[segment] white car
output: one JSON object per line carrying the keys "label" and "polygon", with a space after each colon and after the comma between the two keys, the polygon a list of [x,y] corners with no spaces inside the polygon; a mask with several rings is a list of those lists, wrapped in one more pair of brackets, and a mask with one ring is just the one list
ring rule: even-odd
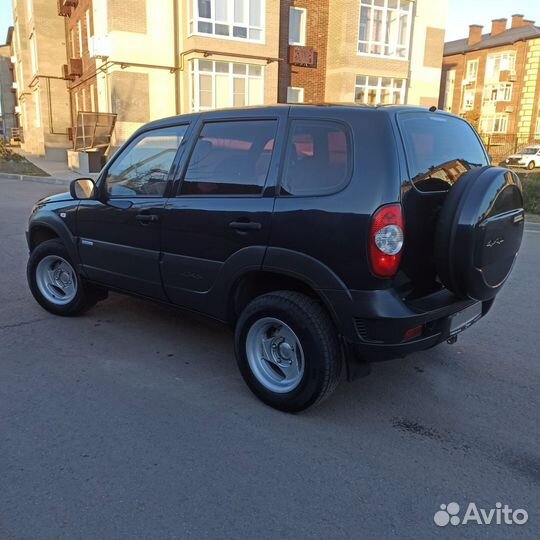
{"label": "white car", "polygon": [[512,155],[507,158],[505,162],[508,166],[520,167],[524,167],[532,171],[536,167],[540,167],[540,145],[533,145],[525,148],[520,152]]}

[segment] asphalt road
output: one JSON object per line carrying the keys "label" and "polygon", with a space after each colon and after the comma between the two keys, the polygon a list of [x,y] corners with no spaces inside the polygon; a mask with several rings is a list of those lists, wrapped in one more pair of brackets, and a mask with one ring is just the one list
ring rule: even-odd
{"label": "asphalt road", "polygon": [[[0,180],[0,540],[26,540],[311,539],[502,539],[537,539],[540,532],[540,394],[539,390],[540,310],[540,225],[529,225],[518,265],[490,315],[463,335],[456,344],[375,366],[371,376],[351,384],[343,382],[331,399],[301,415],[285,415],[263,405],[251,395],[236,369],[230,332],[215,324],[157,305],[115,294],[80,318],[57,318],[45,312],[32,299],[25,281],[26,249],[24,231],[30,208],[37,197],[59,191],[58,186]],[[440,505],[452,502],[490,509],[498,502],[527,510],[530,519],[526,525],[467,525],[436,527],[433,518]]]}

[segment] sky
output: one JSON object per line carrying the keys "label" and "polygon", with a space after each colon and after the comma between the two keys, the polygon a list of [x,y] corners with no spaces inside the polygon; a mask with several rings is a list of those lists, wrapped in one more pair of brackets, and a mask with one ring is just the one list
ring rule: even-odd
{"label": "sky", "polygon": [[[485,25],[485,31],[489,31],[492,19],[505,17],[510,19],[511,15],[517,13],[524,14],[526,18],[533,19],[540,25],[540,0],[448,0],[449,16],[447,27],[446,41],[458,39],[468,36],[468,24],[481,24]],[[12,23],[11,0],[0,0],[0,44],[5,41],[8,26]],[[53,4],[53,0],[48,0]]]}

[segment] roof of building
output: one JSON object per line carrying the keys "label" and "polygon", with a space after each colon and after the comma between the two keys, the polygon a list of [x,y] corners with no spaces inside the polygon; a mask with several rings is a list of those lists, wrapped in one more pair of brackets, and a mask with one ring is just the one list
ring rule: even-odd
{"label": "roof of building", "polygon": [[471,46],[468,45],[468,38],[453,41],[445,43],[443,56],[446,56],[507,45],[510,45],[519,41],[540,38],[540,27],[532,25],[528,25],[520,27],[508,29],[494,36],[489,33],[481,35],[481,41]]}

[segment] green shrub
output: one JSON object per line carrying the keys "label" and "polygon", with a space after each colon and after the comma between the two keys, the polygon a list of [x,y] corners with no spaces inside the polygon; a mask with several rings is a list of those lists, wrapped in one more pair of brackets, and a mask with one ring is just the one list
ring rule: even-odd
{"label": "green shrub", "polygon": [[536,214],[540,214],[540,173],[525,173],[519,175],[521,179],[523,187],[525,210],[530,213]]}

